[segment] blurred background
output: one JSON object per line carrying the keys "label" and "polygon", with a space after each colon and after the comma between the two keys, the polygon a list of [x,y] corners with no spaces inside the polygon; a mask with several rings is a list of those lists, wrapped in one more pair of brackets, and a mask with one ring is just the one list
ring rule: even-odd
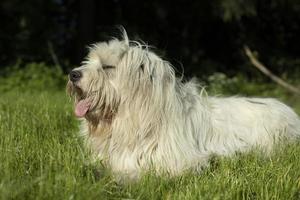
{"label": "blurred background", "polygon": [[[39,84],[27,83],[38,88],[45,83],[49,89],[51,85],[65,85],[63,77],[72,68],[80,64],[87,52],[86,47],[92,43],[109,39],[113,36],[118,37],[120,32],[116,27],[121,25],[126,29],[131,39],[142,40],[151,45],[155,46],[154,50],[173,64],[179,74],[184,73],[186,78],[196,76],[215,91],[229,93],[239,93],[247,95],[259,94],[263,91],[270,90],[277,88],[270,78],[264,75],[251,64],[243,49],[244,44],[248,46],[253,50],[256,57],[276,75],[288,82],[295,87],[299,87],[300,67],[300,4],[299,0],[196,0],[192,1],[184,0],[170,0],[166,1],[154,0],[148,1],[132,0],[128,1],[122,0],[31,0],[1,0],[0,7],[0,21],[1,25],[0,36],[0,72],[3,90],[9,90],[14,87],[25,87],[25,80],[35,81]],[[251,82],[259,83],[252,86]],[[5,77],[11,77],[4,81]]]}

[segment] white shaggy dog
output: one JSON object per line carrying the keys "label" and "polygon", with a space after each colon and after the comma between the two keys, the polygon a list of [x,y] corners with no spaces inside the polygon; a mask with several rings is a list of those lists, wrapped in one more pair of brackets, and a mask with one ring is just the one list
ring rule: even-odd
{"label": "white shaggy dog", "polygon": [[269,151],[275,143],[284,139],[296,139],[300,134],[300,119],[291,108],[274,99],[233,97],[227,98],[207,97],[199,85],[193,81],[183,83],[181,79],[175,77],[174,71],[170,63],[162,59],[152,52],[146,46],[134,41],[129,41],[125,32],[122,40],[114,39],[108,42],[98,43],[92,46],[86,60],[80,67],[74,69],[69,75],[68,90],[71,95],[75,97],[75,113],[77,117],[83,118],[81,131],[85,136],[95,155],[116,174],[132,178],[138,178],[142,172],[153,170],[159,174],[166,173],[170,175],[178,175],[188,169],[193,170],[199,170],[206,165],[210,155],[232,155],[235,151],[243,152],[256,147]]}

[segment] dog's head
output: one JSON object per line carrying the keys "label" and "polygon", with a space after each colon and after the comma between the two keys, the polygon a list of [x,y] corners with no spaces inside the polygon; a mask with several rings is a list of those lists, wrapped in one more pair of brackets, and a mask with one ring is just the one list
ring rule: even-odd
{"label": "dog's head", "polygon": [[164,85],[174,79],[174,73],[172,67],[165,61],[160,58],[149,50],[147,45],[143,45],[137,42],[129,42],[125,33],[123,40],[114,39],[108,42],[97,43],[90,48],[90,51],[85,61],[83,61],[81,66],[72,70],[69,75],[69,80],[67,86],[67,90],[70,95],[74,97],[75,101],[75,115],[78,117],[84,117],[88,119],[112,120],[118,109],[119,105],[126,102],[136,104],[138,100],[141,103],[151,96],[158,95],[154,93],[163,92]]}

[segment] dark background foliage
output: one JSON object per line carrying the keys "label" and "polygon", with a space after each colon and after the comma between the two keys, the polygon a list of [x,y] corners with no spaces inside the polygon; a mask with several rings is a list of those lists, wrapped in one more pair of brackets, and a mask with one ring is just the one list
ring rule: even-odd
{"label": "dark background foliage", "polygon": [[299,57],[300,47],[300,0],[267,0],[263,1],[255,0],[171,0],[164,1],[156,0],[147,1],[133,0],[126,1],[122,0],[46,0],[1,0],[0,7],[0,21],[1,25],[0,36],[0,70],[17,62],[25,63],[36,62],[45,62],[50,65],[54,64],[53,52],[65,72],[80,63],[86,53],[86,46],[94,42],[106,40],[113,36],[118,36],[119,32],[116,26],[123,25],[131,39],[140,39],[156,47],[155,51],[159,52],[164,58],[170,60],[180,73],[184,70],[186,76],[195,76],[203,77],[217,71],[233,76],[238,73],[242,73],[249,77],[256,77],[259,73],[251,67],[242,49],[245,44],[259,52],[259,58],[277,75],[287,74],[290,78],[300,74],[300,61]]}

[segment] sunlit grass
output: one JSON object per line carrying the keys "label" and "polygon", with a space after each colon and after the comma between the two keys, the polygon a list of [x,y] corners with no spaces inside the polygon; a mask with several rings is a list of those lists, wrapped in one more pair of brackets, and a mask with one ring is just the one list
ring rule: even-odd
{"label": "sunlit grass", "polygon": [[[299,143],[281,147],[272,156],[267,158],[256,152],[236,156],[232,158],[221,158],[217,157],[212,161],[211,165],[200,174],[187,174],[181,177],[173,178],[159,178],[150,174],[142,178],[138,183],[119,184],[115,182],[108,172],[102,171],[99,163],[93,163],[89,161],[89,154],[83,147],[81,139],[77,134],[78,130],[78,121],[74,118],[71,103],[63,91],[41,92],[22,92],[15,91],[1,94],[0,103],[0,199],[118,199],[122,198],[129,199],[300,199],[300,147]],[[299,107],[300,103],[293,106]]]}

